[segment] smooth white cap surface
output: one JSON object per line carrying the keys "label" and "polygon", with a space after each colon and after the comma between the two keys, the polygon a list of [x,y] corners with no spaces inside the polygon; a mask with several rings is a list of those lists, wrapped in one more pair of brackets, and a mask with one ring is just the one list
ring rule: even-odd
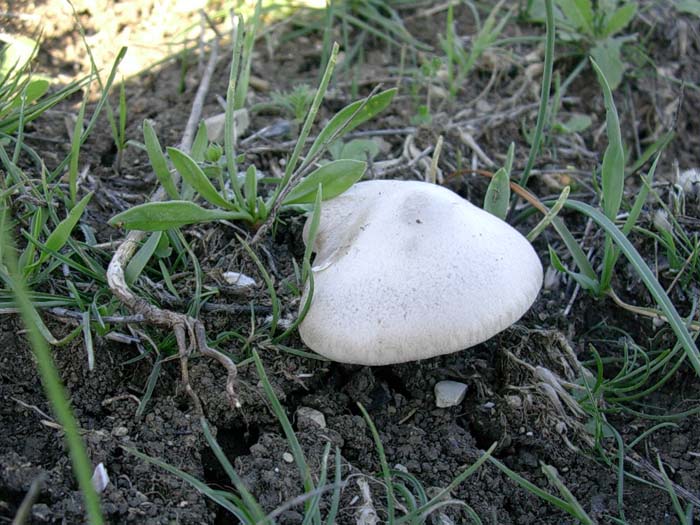
{"label": "smooth white cap surface", "polygon": [[359,183],[340,196],[323,203],[320,223],[314,246],[316,254],[313,267],[314,291],[311,306],[299,329],[301,337],[308,347],[331,360],[364,365],[382,365],[422,359],[453,352],[478,344],[511,325],[523,315],[534,301],[542,285],[543,273],[541,264],[532,246],[521,234],[501,220],[473,205],[446,188],[422,182],[385,180]]}

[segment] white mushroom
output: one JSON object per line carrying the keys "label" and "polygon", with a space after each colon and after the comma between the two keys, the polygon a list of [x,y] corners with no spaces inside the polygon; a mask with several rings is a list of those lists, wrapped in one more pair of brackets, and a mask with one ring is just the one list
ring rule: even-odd
{"label": "white mushroom", "polygon": [[506,223],[471,204],[450,190],[429,183],[406,181],[370,181],[357,184],[339,197],[324,202],[314,248],[316,255],[313,268],[314,292],[310,308],[299,329],[302,340],[313,350],[335,361],[368,365],[382,365],[422,359],[458,351],[480,343],[511,325],[529,309],[541,287],[544,272],[537,255],[526,239]]}

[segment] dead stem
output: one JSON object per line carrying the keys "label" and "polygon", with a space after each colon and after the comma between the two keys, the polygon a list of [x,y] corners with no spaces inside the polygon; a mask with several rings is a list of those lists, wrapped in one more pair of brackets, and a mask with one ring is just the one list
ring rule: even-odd
{"label": "dead stem", "polygon": [[[181,377],[184,389],[191,398],[197,412],[202,415],[202,405],[189,382],[188,357],[194,349],[198,350],[201,354],[217,360],[226,368],[228,375],[226,391],[233,406],[240,406],[235,390],[235,381],[237,374],[236,366],[231,359],[207,345],[204,327],[200,321],[187,315],[160,308],[133,293],[126,282],[124,269],[135,252],[146,232],[132,230],[117,249],[109,265],[107,272],[107,281],[112,292],[133,314],[141,317],[150,324],[173,330],[177,340],[181,369]],[[200,119],[205,98],[208,92],[218,56],[218,42],[214,40],[209,58],[193,102],[191,110],[179,148],[189,152]],[[164,201],[168,195],[161,185],[151,198],[151,202]],[[178,184],[178,174],[173,174],[174,184]]]}

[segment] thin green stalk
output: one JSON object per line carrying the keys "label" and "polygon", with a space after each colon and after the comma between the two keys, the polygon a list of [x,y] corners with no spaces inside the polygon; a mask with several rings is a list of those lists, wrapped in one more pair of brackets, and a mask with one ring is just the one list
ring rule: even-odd
{"label": "thin green stalk", "polygon": [[76,477],[83,496],[89,523],[96,525],[104,523],[100,509],[99,498],[91,482],[92,472],[91,464],[79,432],[79,428],[71,409],[68,396],[63,386],[48,346],[39,331],[36,321],[38,314],[32,305],[18,267],[14,248],[7,234],[7,214],[3,213],[0,219],[0,243],[3,247],[3,261],[7,268],[17,307],[26,326],[30,343],[35,354],[37,364],[42,380],[43,385],[57,419],[63,430]]}
{"label": "thin green stalk", "polygon": [[387,523],[394,523],[395,503],[395,497],[392,479],[385,453],[379,434],[371,418],[362,404],[358,402],[357,404],[365,420],[371,431],[379,459],[382,471],[382,475],[387,491]]}
{"label": "thin green stalk", "polygon": [[268,208],[271,209],[281,193],[287,185],[293,174],[306,141],[326,91],[336,64],[339,47],[337,43],[334,43],[328,63],[320,84],[317,90],[308,114],[298,138],[297,142],[290,158],[286,165],[284,178],[276,188],[274,194],[269,200]]}
{"label": "thin green stalk", "polygon": [[[295,434],[291,424],[268,379],[263,365],[257,352],[253,350],[252,354],[260,381],[271,405],[272,410],[282,427],[286,437],[296,464],[303,480],[305,492],[310,493],[316,489],[312,478],[311,473],[298,440]],[[307,500],[305,504],[308,511],[311,502]],[[314,510],[318,513],[318,507]],[[320,522],[320,514],[317,521]]]}
{"label": "thin green stalk", "polygon": [[543,77],[541,89],[540,103],[538,113],[535,131],[532,145],[526,166],[521,176],[519,183],[521,186],[525,187],[527,183],[541,144],[543,131],[546,119],[551,85],[554,55],[555,35],[556,28],[554,19],[553,0],[545,0],[546,20],[546,39]]}

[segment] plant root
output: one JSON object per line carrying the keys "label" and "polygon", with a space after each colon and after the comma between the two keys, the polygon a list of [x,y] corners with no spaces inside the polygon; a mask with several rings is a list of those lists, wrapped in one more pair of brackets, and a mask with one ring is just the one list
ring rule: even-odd
{"label": "plant root", "polygon": [[[116,250],[107,270],[107,279],[110,290],[132,314],[150,324],[172,330],[177,341],[183,387],[191,399],[198,414],[203,415],[202,405],[189,380],[188,360],[194,351],[198,352],[202,355],[217,360],[227,371],[226,393],[232,407],[241,407],[236,392],[237,369],[234,362],[227,356],[207,345],[205,329],[202,322],[188,315],[159,308],[136,295],[130,288],[125,279],[125,269],[146,232],[132,230]],[[214,40],[208,61],[193,102],[191,112],[179,147],[186,151],[190,151],[196,129],[202,113],[202,109],[218,57],[218,42]],[[151,202],[166,200],[167,192],[160,186],[152,197]],[[174,174],[174,183],[178,182]]]}

